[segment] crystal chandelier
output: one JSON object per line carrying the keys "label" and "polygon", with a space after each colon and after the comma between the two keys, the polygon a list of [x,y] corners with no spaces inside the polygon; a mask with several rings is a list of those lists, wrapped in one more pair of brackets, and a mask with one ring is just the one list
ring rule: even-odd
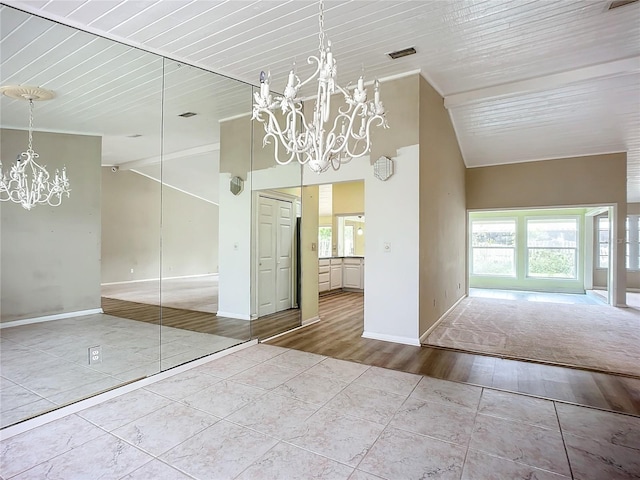
{"label": "crystal chandelier", "polygon": [[0,201],[10,201],[21,204],[26,210],[31,210],[36,204],[47,204],[51,206],[59,206],[62,201],[62,197],[65,193],[69,198],[70,186],[66,173],[66,168],[62,168],[62,173],[55,171],[55,177],[52,182],[47,169],[36,162],[40,155],[33,150],[33,118],[34,100],[47,100],[54,97],[53,92],[36,87],[13,86],[0,88],[0,92],[12,98],[29,101],[28,149],[17,156],[16,163],[12,165],[8,173],[3,172],[1,159],[0,163]]}
{"label": "crystal chandelier", "polygon": [[[371,145],[370,130],[373,123],[388,129],[384,107],[380,99],[379,82],[375,81],[373,101],[368,101],[364,78],[360,77],[354,89],[350,91],[339,86],[336,79],[336,61],[331,51],[331,41],[325,41],[323,1],[319,2],[319,56],[308,56],[308,64],[316,64],[315,73],[302,82],[293,68],[290,72],[287,85],[282,96],[272,96],[270,92],[270,74],[260,73],[260,91],[254,93],[253,118],[264,124],[265,133],[263,147],[274,140],[276,162],[283,165],[288,164],[295,159],[301,164],[308,164],[312,171],[322,173],[331,167],[336,170],[344,163],[368,153]],[[306,119],[303,112],[303,101],[298,95],[302,87],[317,78],[317,93],[310,121]],[[335,118],[330,119],[331,95],[337,92],[342,93],[346,104],[338,108]],[[278,120],[276,112],[282,113],[282,125]],[[285,150],[284,158],[280,158],[281,147]]]}

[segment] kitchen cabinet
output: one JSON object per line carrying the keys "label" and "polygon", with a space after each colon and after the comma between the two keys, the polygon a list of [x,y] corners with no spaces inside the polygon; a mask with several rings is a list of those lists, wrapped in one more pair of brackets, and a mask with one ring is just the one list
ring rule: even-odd
{"label": "kitchen cabinet", "polygon": [[343,289],[353,291],[362,291],[364,288],[364,258],[358,257],[353,257],[337,258],[336,257],[319,259],[319,294],[326,291]]}

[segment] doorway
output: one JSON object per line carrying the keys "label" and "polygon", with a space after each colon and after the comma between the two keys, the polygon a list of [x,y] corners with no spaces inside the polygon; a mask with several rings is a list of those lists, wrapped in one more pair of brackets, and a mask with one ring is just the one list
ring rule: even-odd
{"label": "doorway", "polygon": [[295,307],[294,278],[295,267],[294,262],[294,244],[296,221],[295,208],[292,200],[280,198],[262,192],[257,195],[257,246],[256,251],[257,271],[257,313],[260,317]]}

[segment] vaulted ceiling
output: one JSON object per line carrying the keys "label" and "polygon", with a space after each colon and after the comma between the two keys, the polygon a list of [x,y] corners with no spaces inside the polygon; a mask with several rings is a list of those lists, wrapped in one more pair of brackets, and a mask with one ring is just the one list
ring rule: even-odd
{"label": "vaulted ceiling", "polygon": [[[608,11],[609,1],[547,0],[326,0],[325,5],[325,27],[338,63],[338,77],[341,85],[357,78],[363,70],[368,79],[389,77],[419,70],[444,98],[455,127],[465,162],[470,167],[623,151],[628,151],[628,200],[640,202],[640,2]],[[5,4],[197,67],[256,85],[259,71],[270,69],[274,86],[284,85],[293,60],[300,74],[304,78],[306,58],[318,49],[318,7],[316,1],[298,0],[283,1],[197,0],[190,1],[14,0]],[[2,83],[37,83],[43,74],[42,61],[61,78],[68,75],[62,91],[73,86],[73,65],[102,64],[115,60],[131,75],[129,107],[125,116],[145,115],[146,98],[157,93],[154,84],[160,63],[122,45],[105,45],[82,34],[69,38],[37,18],[14,25],[2,15]],[[211,114],[199,122],[211,122],[251,109],[247,94],[225,78],[199,85],[195,68],[193,78],[175,87],[176,108],[194,103]],[[97,98],[86,97],[92,115],[102,119],[94,128],[105,135],[123,136],[110,122],[126,123],[122,116],[109,115],[109,93],[96,87]],[[387,52],[414,46],[417,54],[391,61]],[[150,155],[131,146],[130,160],[138,160]],[[172,150],[188,147],[177,135]],[[89,123],[79,114],[77,128],[79,132]],[[187,136],[189,125],[174,119]]]}

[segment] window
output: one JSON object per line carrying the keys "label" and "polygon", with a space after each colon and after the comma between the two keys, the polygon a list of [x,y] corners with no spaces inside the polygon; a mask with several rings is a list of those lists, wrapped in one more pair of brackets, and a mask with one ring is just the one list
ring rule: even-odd
{"label": "window", "polygon": [[[640,215],[630,215],[626,218],[625,241],[625,267],[629,270],[640,270]],[[610,223],[608,217],[599,217],[597,231],[598,239],[598,255],[597,262],[598,268],[608,268],[609,260],[609,233]]]}
{"label": "window", "polygon": [[343,256],[354,256],[355,247],[354,226],[352,225],[344,225],[344,240],[343,249],[344,247]]}
{"label": "window", "polygon": [[566,278],[573,279],[577,278],[578,236],[578,218],[558,218],[556,219],[527,219],[527,276],[543,278]]}
{"label": "window", "polygon": [[597,262],[598,268],[608,268],[609,258],[609,221],[608,217],[598,217],[597,234],[598,245],[597,252],[598,257]]}
{"label": "window", "polygon": [[318,257],[330,257],[332,254],[332,227],[328,226],[319,226],[318,252]]}
{"label": "window", "polygon": [[472,251],[471,270],[473,275],[484,275],[515,276],[516,272],[515,258],[516,220],[472,220],[471,225],[471,239]]}

